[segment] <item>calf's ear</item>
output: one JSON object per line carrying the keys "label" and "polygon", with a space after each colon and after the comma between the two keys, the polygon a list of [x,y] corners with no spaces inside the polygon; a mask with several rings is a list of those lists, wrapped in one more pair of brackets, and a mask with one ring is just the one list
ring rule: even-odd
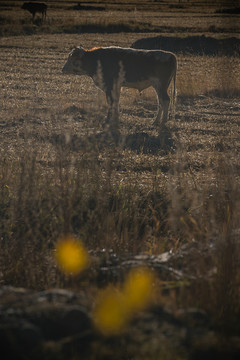
{"label": "calf's ear", "polygon": [[80,46],[81,47],[75,47],[73,51],[73,54],[79,56],[77,57],[82,57],[84,54],[85,50]]}

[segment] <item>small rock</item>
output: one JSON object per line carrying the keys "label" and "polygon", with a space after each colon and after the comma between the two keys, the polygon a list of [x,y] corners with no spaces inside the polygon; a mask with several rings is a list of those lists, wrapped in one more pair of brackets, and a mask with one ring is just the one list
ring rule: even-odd
{"label": "small rock", "polygon": [[60,319],[59,320],[59,326],[62,327],[62,335],[65,336],[69,336],[75,334],[80,334],[86,331],[92,330],[91,329],[91,321],[86,311],[82,307],[78,306],[73,306],[69,307],[68,305],[68,307],[63,313]]}

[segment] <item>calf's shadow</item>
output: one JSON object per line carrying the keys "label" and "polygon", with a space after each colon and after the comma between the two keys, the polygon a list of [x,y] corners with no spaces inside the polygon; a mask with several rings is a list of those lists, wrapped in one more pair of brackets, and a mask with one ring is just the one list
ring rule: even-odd
{"label": "calf's shadow", "polygon": [[126,136],[122,136],[120,141],[124,147],[137,152],[137,153],[152,154],[156,154],[160,152],[167,153],[175,149],[174,140],[171,133],[167,127],[164,127],[158,136],[153,136],[148,134],[144,132],[132,134]]}
{"label": "calf's shadow", "polygon": [[56,134],[52,135],[49,139],[50,143],[54,144],[55,146],[59,146],[65,150],[77,151],[96,148],[96,149],[101,150],[107,147],[118,146],[122,147],[124,149],[129,149],[137,153],[152,154],[156,154],[160,152],[166,154],[175,149],[174,141],[171,133],[167,127],[165,127],[158,136],[152,136],[147,133],[143,132],[125,135],[123,135],[119,132],[114,133],[107,131],[103,131],[96,134],[93,134],[87,137],[80,137],[76,134],[72,134],[68,139],[64,134]]}

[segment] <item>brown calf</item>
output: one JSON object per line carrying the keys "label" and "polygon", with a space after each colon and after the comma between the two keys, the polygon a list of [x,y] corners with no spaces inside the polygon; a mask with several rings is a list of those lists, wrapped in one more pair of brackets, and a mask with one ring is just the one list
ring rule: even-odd
{"label": "brown calf", "polygon": [[155,89],[158,99],[158,113],[154,124],[160,125],[160,128],[164,126],[168,118],[168,111],[170,100],[167,90],[173,78],[174,84],[173,96],[175,97],[177,62],[175,55],[173,53],[159,50],[139,50],[127,48],[113,47],[96,48],[89,50],[79,47],[75,47],[70,53],[67,61],[62,70],[64,74],[86,75],[91,77],[96,85],[105,92],[109,108],[107,120],[111,122],[109,125],[116,129],[118,126],[118,107],[121,87],[135,88],[141,91],[151,86]]}

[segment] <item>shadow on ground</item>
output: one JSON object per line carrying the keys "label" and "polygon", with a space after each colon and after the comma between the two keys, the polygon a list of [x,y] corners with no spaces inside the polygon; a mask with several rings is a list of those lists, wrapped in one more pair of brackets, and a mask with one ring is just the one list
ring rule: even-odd
{"label": "shadow on ground", "polygon": [[165,128],[161,132],[159,136],[152,136],[144,132],[132,134],[127,135],[123,140],[123,147],[137,152],[138,153],[142,152],[143,153],[148,153],[155,154],[159,152],[160,151],[164,151],[164,153],[167,153],[175,148],[171,132],[167,129],[169,128]]}
{"label": "shadow on ground", "polygon": [[164,128],[158,136],[153,136],[143,132],[126,135],[122,135],[118,132],[113,134],[109,131],[102,131],[91,135],[85,138],[84,137],[80,137],[75,134],[71,135],[57,134],[53,134],[49,139],[50,143],[65,149],[69,149],[72,151],[79,151],[85,149],[95,148],[99,150],[113,145],[117,145],[125,149],[129,149],[138,153],[142,153],[149,154],[147,153],[155,154],[161,151],[165,153],[174,150],[175,146],[173,138],[171,133],[168,128]]}

